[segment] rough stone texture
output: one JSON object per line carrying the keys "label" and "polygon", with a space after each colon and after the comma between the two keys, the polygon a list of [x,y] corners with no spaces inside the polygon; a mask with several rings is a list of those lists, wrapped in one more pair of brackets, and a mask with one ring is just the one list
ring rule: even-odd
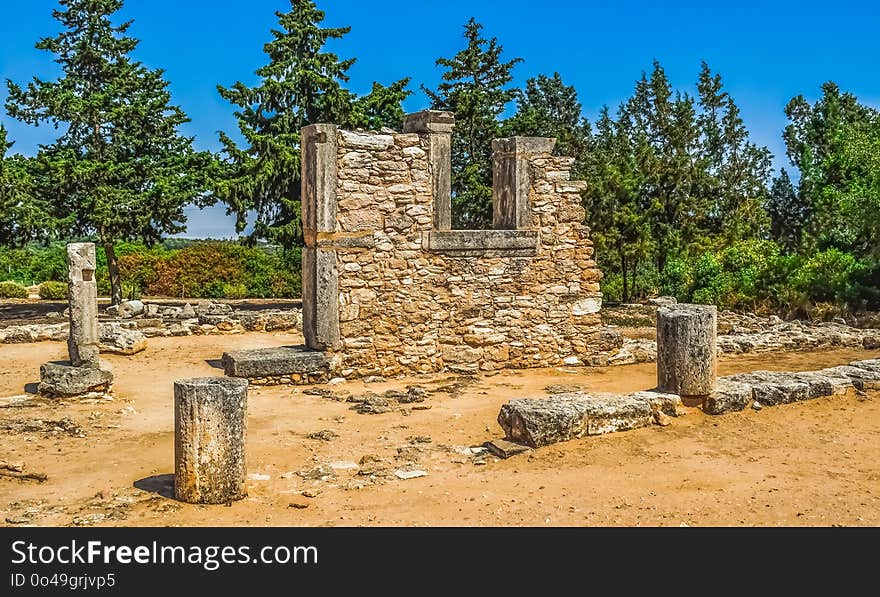
{"label": "rough stone texture", "polygon": [[500,230],[527,230],[532,228],[532,211],[529,199],[530,184],[529,161],[532,156],[551,154],[557,140],[550,138],[513,137],[506,139],[497,139],[492,141],[493,157],[493,228]]}
{"label": "rough stone texture", "polygon": [[111,372],[97,368],[82,366],[72,366],[68,363],[49,362],[40,366],[40,383],[37,391],[42,395],[52,397],[71,397],[101,391],[105,392],[109,390],[113,380],[113,376]]}
{"label": "rough stone texture", "polygon": [[658,386],[660,390],[688,397],[706,397],[714,391],[717,374],[717,351],[716,344],[717,310],[714,306],[678,304],[659,308],[657,315],[657,370]]}
{"label": "rough stone texture", "polygon": [[223,504],[244,498],[247,494],[245,484],[246,475],[245,446],[247,421],[246,417],[248,380],[233,378],[198,378],[175,381],[174,386],[175,410],[175,498],[189,503],[208,504]]}
{"label": "rough stone texture", "polygon": [[[180,320],[176,310],[167,318],[156,312],[157,317],[137,317],[130,319],[105,320],[98,324],[101,352],[117,352],[120,347],[115,340],[108,342],[103,338],[109,333],[106,326],[121,330],[138,330],[145,338],[172,336],[171,327],[175,325],[176,335],[205,335],[239,333],[246,331],[257,331],[261,332],[283,330],[300,329],[302,325],[302,314],[300,309],[294,308],[283,310],[249,311],[234,311],[229,304],[208,303],[203,307],[195,308],[197,318]],[[27,343],[46,341],[66,341],[69,333],[69,323],[52,324],[29,324],[0,328],[0,344]],[[159,307],[153,304],[146,304],[145,314],[152,307]]]}
{"label": "rough stone texture", "polygon": [[821,370],[820,373],[830,376],[849,378],[856,389],[861,390],[873,390],[880,389],[880,372],[861,367],[845,366],[839,366]]}
{"label": "rough stone texture", "polygon": [[[424,373],[446,370],[465,373],[510,368],[559,366],[575,358],[583,364],[599,364],[608,352],[622,343],[619,335],[602,331],[597,310],[601,304],[600,279],[580,197],[583,184],[569,179],[573,159],[553,156],[550,142],[541,142],[541,152],[516,157],[526,162],[528,175],[527,202],[529,214],[516,217],[531,224],[529,234],[514,233],[518,241],[537,236],[533,257],[521,253],[522,247],[485,254],[485,248],[497,231],[486,233],[477,246],[480,258],[455,256],[432,250],[432,239],[442,238],[444,223],[437,221],[435,195],[442,186],[436,180],[431,131],[385,135],[336,131],[334,140],[325,124],[325,140],[308,141],[318,135],[315,129],[304,131],[304,201],[306,249],[304,253],[304,333],[309,347],[325,350],[332,361],[334,374],[346,377]],[[315,164],[326,162],[326,152],[335,145],[336,159],[322,171]],[[429,118],[413,118],[406,131],[422,131],[420,122]],[[335,213],[335,218],[309,220],[312,213]],[[308,203],[332,201],[325,209]],[[332,192],[324,186],[335,177]],[[436,125],[450,130],[451,122]],[[338,341],[331,331],[338,325]]]}
{"label": "rough stone texture", "polygon": [[68,348],[71,363],[75,366],[97,367],[99,358],[99,338],[97,322],[97,285],[95,277],[96,261],[94,243],[72,243],[67,245],[68,275],[69,327]]}
{"label": "rough stone texture", "polygon": [[703,405],[704,412],[711,414],[720,414],[728,412],[742,411],[753,402],[753,389],[750,384],[733,381],[727,378],[719,378],[717,381],[715,391],[706,398]]}
{"label": "rough stone texture", "polygon": [[302,145],[303,151],[301,171],[302,188],[303,229],[305,241],[302,257],[303,331],[307,346],[317,350],[335,347],[339,344],[338,291],[335,251],[318,245],[319,236],[335,232],[337,225],[337,139],[344,140],[365,152],[371,150],[386,150],[390,137],[372,139],[364,135],[339,133],[336,125],[316,124],[304,128],[302,132]]}
{"label": "rough stone texture", "polygon": [[538,447],[591,435],[596,435],[648,426],[655,422],[655,413],[659,412],[669,416],[677,416],[676,406],[681,403],[677,396],[654,392],[641,392],[625,396],[615,395],[590,395],[580,392],[554,395],[548,398],[529,398],[512,400],[503,406],[497,420],[504,431],[508,440],[534,447]]}
{"label": "rough stone texture", "polygon": [[[454,115],[450,112],[426,110],[413,114],[407,115],[404,122],[403,133],[428,133],[428,151],[429,167],[432,173],[434,204],[434,227],[438,230],[452,230],[451,183],[451,135],[454,125]],[[422,157],[422,149],[414,147],[409,149],[408,155],[414,157]]]}
{"label": "rough stone texture", "polygon": [[[723,311],[718,314],[718,329],[717,344],[718,354],[732,354],[783,351],[805,351],[837,347],[862,348],[868,350],[880,348],[880,330],[855,328],[839,322],[785,321],[775,316],[767,317]],[[655,326],[657,307],[652,305],[630,304],[602,308],[602,321],[610,331],[616,331],[619,327],[642,327]],[[653,340],[625,338],[617,351],[608,357],[608,364],[617,365],[656,361],[656,344]],[[661,296],[657,301],[666,302]]]}
{"label": "rough stone texture", "polygon": [[133,355],[146,349],[147,343],[145,335],[137,330],[127,329],[117,325],[111,324],[100,324],[99,329],[100,351],[106,353],[110,353],[126,355]]}
{"label": "rough stone texture", "polygon": [[811,389],[808,383],[797,378],[794,374],[783,372],[757,371],[756,372],[727,376],[725,380],[748,384],[753,388],[753,399],[763,406],[772,406],[806,400],[811,398]]}
{"label": "rough stone texture", "polygon": [[145,310],[145,306],[143,302],[139,300],[133,300],[129,301],[125,301],[118,305],[117,310],[118,315],[122,318],[132,318],[143,314]]}
{"label": "rough stone texture", "polygon": [[323,353],[299,347],[274,347],[261,349],[244,350],[224,353],[221,360],[227,376],[252,379],[287,376],[295,374],[326,372],[328,363]]}

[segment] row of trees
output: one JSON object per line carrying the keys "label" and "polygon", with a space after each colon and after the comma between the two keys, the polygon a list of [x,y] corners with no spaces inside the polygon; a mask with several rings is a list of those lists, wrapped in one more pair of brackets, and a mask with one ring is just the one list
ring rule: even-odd
{"label": "row of trees", "polygon": [[[872,272],[880,260],[874,243],[880,220],[880,119],[875,111],[829,82],[815,105],[798,96],[785,108],[790,122],[785,134],[788,156],[800,175],[796,186],[785,171],[771,181],[771,152],[752,143],[737,106],[717,75],[704,63],[693,94],[673,88],[659,62],[636,82],[632,96],[613,110],[605,108],[594,124],[584,119],[576,90],[555,73],[528,79],[524,89],[512,88],[513,70],[522,59],[506,57],[498,39],[484,37],[481,25],[472,19],[465,27],[464,48],[454,56],[436,61],[444,71],[437,89],[424,89],[433,108],[455,111],[457,124],[453,137],[454,226],[464,228],[488,227],[491,222],[491,139],[515,134],[557,137],[557,152],[576,157],[575,175],[590,184],[583,197],[610,295],[623,300],[688,287],[692,299],[699,276],[684,285],[678,276],[702,256],[745,243],[771,242],[781,253],[810,259],[817,251],[842,250]],[[35,79],[24,87],[10,81],[6,108],[11,117],[33,124],[48,122],[64,132],[32,159],[9,154],[5,131],[0,131],[0,242],[12,244],[56,236],[96,236],[107,251],[114,301],[122,298],[113,244],[124,239],[153,243],[185,227],[184,206],[222,201],[236,217],[240,234],[254,212],[257,220],[248,241],[266,239],[291,249],[301,244],[299,134],[304,125],[330,121],[351,128],[400,127],[410,80],[374,84],[371,93],[360,96],[345,88],[353,62],[326,50],[327,41],[342,39],[350,29],[322,27],[324,15],[311,0],[291,0],[291,10],[277,13],[278,25],[264,49],[268,59],[252,87],[240,82],[217,90],[234,108],[240,134],[220,133],[221,155],[195,151],[192,139],[178,133],[187,116],[172,102],[162,70],[151,70],[130,57],[138,43],[126,33],[132,23],[112,24],[123,0],[60,0],[61,35],[41,40],[36,47],[52,52],[64,75],[54,82]]]}

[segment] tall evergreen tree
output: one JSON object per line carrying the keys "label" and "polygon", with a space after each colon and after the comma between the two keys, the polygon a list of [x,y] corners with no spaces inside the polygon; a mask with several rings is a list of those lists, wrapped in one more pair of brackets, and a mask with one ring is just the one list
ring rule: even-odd
{"label": "tall evergreen tree", "polygon": [[801,246],[803,223],[810,220],[810,212],[809,205],[802,201],[802,197],[798,194],[793,185],[787,171],[783,168],[778,176],[774,179],[770,189],[766,207],[771,223],[770,229],[773,239],[788,251],[795,251]]}
{"label": "tall evergreen tree", "polygon": [[703,236],[700,232],[700,220],[707,210],[706,205],[695,192],[695,153],[699,140],[699,130],[696,123],[694,101],[689,95],[679,92],[674,94],[664,70],[656,61],[650,77],[644,74],[638,82],[633,96],[625,105],[620,116],[632,136],[636,162],[643,178],[643,200],[650,218],[655,249],[654,259],[657,270],[662,271],[668,259],[703,242]]}
{"label": "tall evergreen tree", "polygon": [[621,300],[627,301],[638,292],[634,287],[638,264],[650,260],[654,249],[651,229],[643,196],[644,178],[636,158],[633,133],[629,129],[630,121],[626,119],[615,121],[606,106],[600,114],[589,152],[584,153],[583,178],[588,184],[583,196],[597,256],[604,272],[620,274],[622,279]]}
{"label": "tall evergreen tree", "polygon": [[719,236],[723,244],[760,235],[766,230],[767,218],[763,206],[766,199],[772,156],[767,148],[758,146],[749,141],[749,133],[740,115],[740,111],[730,94],[724,91],[720,75],[713,73],[704,61],[697,86],[701,111],[697,118],[697,125],[701,133],[699,152],[698,177],[695,190],[706,202],[707,209],[705,227],[708,234]]}
{"label": "tall evergreen tree", "polygon": [[[833,81],[822,85],[822,97],[812,105],[802,96],[794,97],[785,108],[790,122],[783,133],[789,159],[800,170],[799,195],[809,208],[809,219],[803,222],[805,233],[805,249],[836,247],[849,250],[854,238],[851,226],[870,214],[856,211],[840,209],[853,204],[840,202],[840,192],[862,186],[872,177],[869,171],[852,160],[858,155],[869,158],[871,154],[863,149],[871,146],[880,116],[877,110],[861,104],[853,94],[844,92]],[[845,192],[850,199],[857,198]]]}
{"label": "tall evergreen tree", "polygon": [[591,132],[590,124],[582,115],[582,108],[575,88],[564,83],[558,72],[551,77],[540,75],[527,81],[525,90],[517,99],[517,112],[503,124],[503,132],[505,136],[513,135],[555,137],[557,139],[556,152],[560,155],[575,157],[580,160],[588,149]]}
{"label": "tall evergreen tree", "polygon": [[466,47],[451,58],[439,58],[436,65],[447,68],[436,91],[422,88],[428,96],[434,109],[450,110],[455,113],[456,121],[452,142],[453,227],[458,228],[489,228],[492,221],[492,176],[491,141],[501,136],[500,117],[508,103],[517,98],[518,90],[507,87],[512,79],[511,72],[514,66],[523,60],[517,58],[504,62],[501,58],[503,49],[496,38],[486,39],[482,34],[483,27],[472,18],[465,26]]}
{"label": "tall evergreen tree", "polygon": [[350,31],[350,27],[322,28],[325,15],[312,0],[291,0],[291,9],[287,13],[275,12],[280,28],[271,30],[273,40],[263,46],[270,62],[256,71],[260,83],[251,88],[239,81],[230,87],[217,86],[220,95],[236,107],[235,114],[243,141],[240,145],[230,135],[220,132],[220,138],[228,163],[228,175],[217,187],[217,194],[237,216],[237,226],[239,233],[247,227],[249,214],[255,211],[257,219],[250,239],[265,238],[289,247],[302,243],[300,149],[300,131],[309,124],[333,123],[349,127],[378,128],[384,126],[400,126],[404,114],[400,103],[410,94],[406,89],[408,78],[386,87],[374,82],[372,93],[359,98],[342,86],[348,81],[347,71],[355,62],[354,58],[342,60],[335,54],[324,49],[328,41],[341,39]]}
{"label": "tall evergreen tree", "polygon": [[35,240],[47,237],[52,232],[53,224],[49,206],[35,191],[34,177],[31,170],[33,161],[19,155],[7,155],[7,151],[12,147],[13,143],[8,141],[8,134],[4,127],[0,125],[0,245],[9,246],[17,246]]}
{"label": "tall evergreen tree", "polygon": [[40,40],[35,47],[54,53],[63,75],[55,82],[36,78],[24,88],[10,81],[6,109],[12,117],[34,125],[48,121],[65,132],[54,143],[41,148],[38,158],[45,168],[47,185],[43,192],[52,193],[54,211],[71,215],[70,235],[95,235],[106,252],[114,305],[122,300],[118,263],[113,248],[115,241],[140,239],[148,244],[160,240],[163,235],[185,230],[185,205],[206,202],[205,190],[212,156],[193,151],[192,139],[182,136],[177,129],[188,120],[181,109],[170,104],[170,94],[162,70],[152,70],[130,57],[139,42],[127,34],[132,21],[115,26],[110,18],[123,7],[123,0],[59,0],[62,8],[52,12],[65,29],[59,35]]}

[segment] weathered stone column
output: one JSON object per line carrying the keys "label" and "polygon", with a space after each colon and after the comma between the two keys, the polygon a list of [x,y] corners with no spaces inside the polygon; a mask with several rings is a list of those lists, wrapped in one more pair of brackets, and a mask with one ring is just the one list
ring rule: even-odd
{"label": "weathered stone column", "polygon": [[301,163],[303,227],[305,244],[302,256],[303,333],[308,348],[322,350],[335,347],[339,342],[339,300],[336,252],[333,248],[322,247],[321,236],[336,233],[337,199],[337,126],[328,124],[316,124],[303,128],[302,133],[302,159]]}
{"label": "weathered stone column", "polygon": [[531,178],[529,170],[529,159],[538,154],[550,154],[557,142],[554,138],[511,137],[492,141],[493,156],[493,229],[527,230],[532,228],[532,216],[529,196],[531,185]]}
{"label": "weathered stone column", "polygon": [[433,183],[433,221],[435,230],[452,230],[451,201],[451,134],[453,130],[455,121],[454,114],[450,112],[433,110],[426,110],[406,115],[404,120],[403,133],[427,133],[429,137],[429,157]]}
{"label": "weathered stone column", "polygon": [[95,276],[96,264],[95,243],[72,243],[67,245],[68,273],[68,292],[70,325],[68,341],[68,347],[71,364],[77,367],[84,366],[97,368],[99,359],[99,337],[97,321],[97,286]]}
{"label": "weathered stone column", "polygon": [[245,453],[247,396],[248,380],[239,378],[218,377],[179,380],[174,383],[175,411],[175,497],[184,502],[206,504],[222,504],[241,499],[247,495],[245,486],[246,470]]}
{"label": "weathered stone column", "polygon": [[680,395],[685,402],[698,403],[715,390],[717,371],[716,334],[717,328],[717,310],[715,306],[678,304],[667,307],[661,307],[657,313],[657,366],[658,390]]}

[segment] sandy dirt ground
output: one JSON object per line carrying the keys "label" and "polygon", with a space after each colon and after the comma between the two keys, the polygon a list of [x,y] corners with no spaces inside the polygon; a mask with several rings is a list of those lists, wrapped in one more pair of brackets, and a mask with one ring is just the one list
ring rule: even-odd
{"label": "sandy dirt ground", "polygon": [[[424,404],[431,409],[366,415],[351,410],[352,404],[302,393],[305,388],[253,388],[249,394],[248,437],[248,498],[228,506],[193,506],[169,498],[173,465],[173,379],[223,374],[215,365],[224,350],[301,343],[297,334],[256,334],[150,339],[148,350],[132,357],[106,356],[116,376],[113,401],[0,403],[0,460],[25,462],[25,471],[48,474],[46,483],[0,477],[0,520],[1,524],[153,526],[229,525],[278,526],[399,525],[403,526],[762,525],[880,525],[880,395],[849,395],[714,417],[693,409],[672,424],[558,444],[505,460],[461,455],[460,449],[502,436],[495,419],[502,403],[514,397],[542,396],[548,384],[577,384],[588,390],[623,392],[654,387],[654,364],[592,369],[549,369],[508,372],[467,381],[453,375],[428,376],[368,385],[353,381],[331,387],[338,393],[381,392],[417,384],[433,391]],[[22,394],[25,385],[37,381],[40,363],[66,357],[63,342],[0,346],[0,397]],[[809,370],[879,356],[869,351],[839,350],[825,352],[740,356],[722,359],[720,374],[760,369]],[[334,478],[306,480],[295,473],[335,462]],[[392,474],[401,467],[427,471],[424,477],[402,480]],[[337,435],[330,442],[306,437],[322,429]],[[73,420],[78,428],[45,424],[66,418]],[[360,471],[344,468],[366,457]]]}

